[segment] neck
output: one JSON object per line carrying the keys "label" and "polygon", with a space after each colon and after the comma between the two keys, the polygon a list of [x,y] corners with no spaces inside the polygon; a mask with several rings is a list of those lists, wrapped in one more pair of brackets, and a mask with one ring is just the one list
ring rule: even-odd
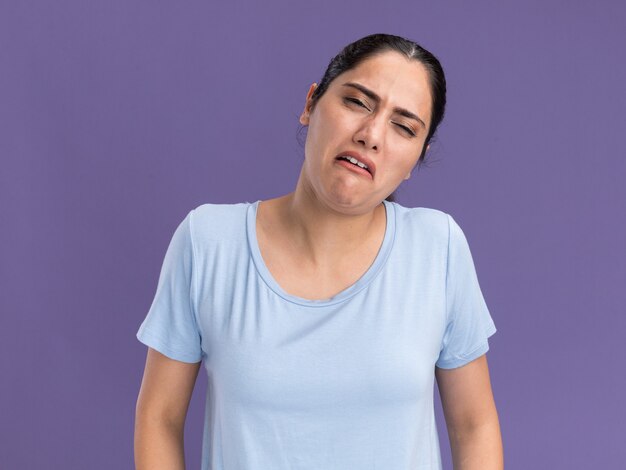
{"label": "neck", "polygon": [[332,266],[336,266],[337,261],[349,259],[363,252],[364,248],[379,247],[384,236],[385,226],[385,211],[382,202],[372,209],[360,214],[346,214],[329,207],[317,198],[306,192],[297,188],[294,192],[282,197],[282,203],[281,218],[294,244],[303,257],[303,261],[321,269]]}

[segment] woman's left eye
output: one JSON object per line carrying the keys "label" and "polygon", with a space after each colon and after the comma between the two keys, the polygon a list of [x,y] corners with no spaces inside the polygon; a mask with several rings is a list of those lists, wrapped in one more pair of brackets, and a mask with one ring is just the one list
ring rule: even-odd
{"label": "woman's left eye", "polygon": [[395,124],[402,129],[408,134],[412,137],[416,136],[415,135],[415,134],[410,128],[400,124]]}

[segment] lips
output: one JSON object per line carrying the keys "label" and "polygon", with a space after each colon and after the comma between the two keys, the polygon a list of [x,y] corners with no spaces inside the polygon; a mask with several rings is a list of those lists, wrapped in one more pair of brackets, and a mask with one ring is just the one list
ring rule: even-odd
{"label": "lips", "polygon": [[351,151],[343,151],[336,155],[335,159],[339,159],[341,157],[345,156],[349,156],[354,158],[368,166],[367,170],[372,176],[374,179],[375,171],[375,165],[373,161],[357,152]]}

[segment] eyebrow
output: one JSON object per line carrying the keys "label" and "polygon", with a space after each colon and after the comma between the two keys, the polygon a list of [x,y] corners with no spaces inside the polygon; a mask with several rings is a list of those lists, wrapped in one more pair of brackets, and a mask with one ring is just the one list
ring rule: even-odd
{"label": "eyebrow", "polygon": [[[347,82],[342,84],[344,86],[351,87],[359,90],[369,98],[373,100],[378,103],[382,100],[376,93],[360,84],[355,82]],[[415,120],[420,123],[423,128],[426,129],[426,126],[423,120],[421,119],[415,114],[403,108],[399,107],[395,107],[393,110],[394,112],[408,118]]]}

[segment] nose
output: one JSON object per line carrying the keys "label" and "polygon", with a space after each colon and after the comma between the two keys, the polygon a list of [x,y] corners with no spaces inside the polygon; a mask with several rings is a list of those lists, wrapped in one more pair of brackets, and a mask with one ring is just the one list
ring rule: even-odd
{"label": "nose", "polygon": [[372,114],[365,119],[353,137],[353,141],[362,145],[369,149],[377,151],[381,148],[384,130],[384,121],[383,117]]}

